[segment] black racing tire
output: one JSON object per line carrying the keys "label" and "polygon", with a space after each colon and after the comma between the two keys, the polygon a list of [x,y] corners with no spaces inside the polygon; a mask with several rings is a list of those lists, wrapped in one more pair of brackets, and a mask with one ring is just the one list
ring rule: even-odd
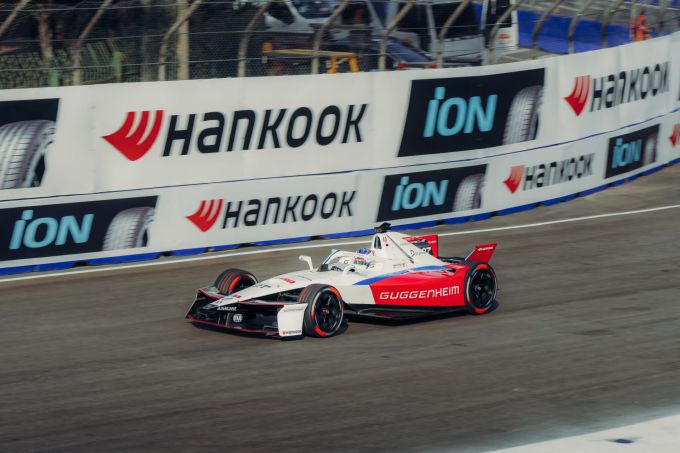
{"label": "black racing tire", "polygon": [[113,250],[144,247],[148,244],[148,240],[149,236],[148,231],[150,224],[153,221],[155,209],[152,207],[138,207],[124,210],[115,215],[108,227],[103,244],[103,250]]}
{"label": "black racing tire", "polygon": [[222,272],[217,278],[214,285],[222,295],[230,295],[258,283],[257,278],[250,272],[241,269],[231,268],[233,269],[228,269]]}
{"label": "black racing tire", "polygon": [[458,186],[454,200],[453,207],[454,212],[471,210],[481,208],[481,198],[482,188],[484,181],[485,174],[474,174],[464,178]]}
{"label": "black racing tire", "polygon": [[312,284],[303,289],[298,299],[301,302],[307,303],[303,320],[303,333],[308,336],[320,338],[330,337],[338,333],[342,325],[344,313],[344,303],[337,289],[331,286],[320,284]]}
{"label": "black racing tire", "polygon": [[498,287],[496,275],[492,267],[487,263],[470,261],[465,263],[469,268],[465,280],[465,286],[464,290],[465,304],[467,312],[474,315],[480,315],[485,314],[495,309],[497,303],[496,299]]}
{"label": "black racing tire", "polygon": [[537,85],[525,88],[519,91],[515,96],[511,104],[505,128],[503,140],[504,145],[533,140],[537,137],[541,104],[543,95],[543,86]]}
{"label": "black racing tire", "polygon": [[47,120],[31,120],[11,123],[0,126],[0,189],[8,189],[32,187],[36,187],[41,185],[45,170],[45,157],[53,141],[56,128],[55,122]]}

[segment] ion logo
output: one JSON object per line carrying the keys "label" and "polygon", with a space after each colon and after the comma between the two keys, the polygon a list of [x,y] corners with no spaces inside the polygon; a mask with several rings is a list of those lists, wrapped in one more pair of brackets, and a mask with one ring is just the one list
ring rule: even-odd
{"label": "ion logo", "polygon": [[392,205],[392,211],[398,211],[404,209],[414,209],[419,207],[440,206],[445,203],[449,180],[445,179],[440,181],[429,181],[425,183],[409,183],[409,176],[404,176],[400,178],[400,183],[396,188]]}
{"label": "ion logo", "polygon": [[[188,155],[190,151],[205,154],[255,149],[299,148],[311,142],[316,146],[326,146],[334,143],[363,142],[361,126],[368,104],[342,106],[330,105],[317,112],[308,106],[293,109],[240,110],[226,113],[217,111],[179,115],[168,115],[169,120],[164,135],[162,157],[171,157],[175,155]],[[134,126],[137,116],[136,112],[128,112],[122,125],[116,132],[102,137],[129,160],[134,161],[144,156],[153,146],[160,133],[165,114],[163,110],[156,110],[153,123],[149,128],[151,111],[142,111],[138,125]]]}
{"label": "ion logo", "polygon": [[88,240],[92,226],[94,214],[85,214],[80,222],[75,217],[70,215],[57,219],[50,217],[46,217],[33,219],[34,210],[28,209],[22,212],[21,219],[15,222],[9,246],[10,250],[18,250],[22,245],[29,248],[41,248],[51,244],[58,246],[64,246],[69,238],[76,244],[82,244]]}
{"label": "ion logo", "polygon": [[389,175],[385,177],[377,221],[382,221],[477,209],[481,207],[481,193],[486,171],[486,164],[478,166],[429,171],[400,175]]}
{"label": "ion logo", "polygon": [[353,216],[352,205],[357,191],[333,192],[323,195],[312,194],[308,195],[290,196],[284,198],[274,197],[263,200],[259,199],[254,199],[238,201],[227,201],[220,199],[201,201],[199,208],[192,214],[185,217],[204,233],[210,230],[215,224],[218,218],[222,217],[221,229],[229,229],[229,224],[233,221],[233,228],[245,227],[302,221],[306,222],[314,220],[326,220],[336,217]]}
{"label": "ion logo", "polygon": [[484,76],[412,80],[407,116],[398,156],[402,157],[451,152],[486,148],[533,140],[537,137],[545,69],[530,70]]}
{"label": "ion logo", "polygon": [[670,134],[669,139],[673,147],[675,147],[680,141],[680,124],[675,124],[672,131],[671,136]]}
{"label": "ion logo", "polygon": [[580,116],[585,110],[590,98],[590,103],[588,111],[592,112],[615,107],[621,104],[633,102],[646,99],[648,96],[653,97],[669,91],[668,75],[670,71],[670,62],[666,62],[658,64],[599,77],[592,77],[588,75],[580,76],[575,79],[571,94],[563,98],[572,109],[576,116]]}
{"label": "ion logo", "polygon": [[144,156],[151,148],[159,134],[164,113],[164,110],[156,110],[155,117],[150,131],[147,135],[150,111],[143,111],[139,122],[133,133],[132,128],[135,122],[136,112],[128,112],[125,121],[117,131],[112,134],[102,137],[107,141],[129,160],[135,161]]}
{"label": "ion logo", "polygon": [[507,188],[511,193],[515,193],[521,185],[523,191],[530,190],[563,183],[593,175],[592,164],[595,154],[592,153],[574,158],[531,166],[520,165],[512,167],[508,178],[503,182]]}
{"label": "ion logo", "polygon": [[203,232],[208,231],[215,223],[220,213],[224,201],[220,199],[218,200],[211,200],[208,202],[205,200],[202,201],[197,211],[193,214],[186,217],[189,220]]}
{"label": "ion logo", "polygon": [[0,224],[8,226],[0,229],[0,261],[17,260],[75,254],[89,253],[108,250],[145,247],[149,239],[149,229],[153,219],[157,197],[141,197],[139,198],[119,199],[14,208],[0,210]]}
{"label": "ion logo", "polygon": [[[478,96],[473,96],[467,100],[459,97],[453,97],[441,102],[445,97],[445,87],[439,86],[434,89],[434,98],[428,102],[428,108],[423,137],[433,137],[436,131],[438,135],[446,137],[456,135],[462,131],[466,134],[472,133],[476,127],[481,132],[489,132],[493,127],[498,96],[494,94],[487,97],[486,107],[482,107],[482,99]],[[449,125],[452,109],[455,114],[453,123]]]}
{"label": "ion logo", "polygon": [[620,136],[609,139],[608,156],[608,163],[606,168],[605,177],[608,178],[626,173],[642,167],[656,161],[657,147],[659,131],[659,124],[653,126]]}

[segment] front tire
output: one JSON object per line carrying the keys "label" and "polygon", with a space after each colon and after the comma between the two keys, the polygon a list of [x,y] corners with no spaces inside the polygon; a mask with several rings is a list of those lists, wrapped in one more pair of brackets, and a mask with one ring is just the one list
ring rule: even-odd
{"label": "front tire", "polygon": [[249,272],[241,269],[227,269],[220,274],[215,281],[214,285],[222,295],[230,295],[251,286],[257,284],[257,280],[255,276]]}
{"label": "front tire", "polygon": [[486,263],[467,263],[470,267],[465,282],[465,303],[468,313],[476,315],[484,314],[494,309],[496,305],[497,285],[496,275],[491,266]]}
{"label": "front tire", "polygon": [[338,332],[342,324],[344,313],[344,304],[338,291],[334,287],[320,284],[313,284],[303,289],[299,297],[299,301],[308,304],[304,314],[303,327],[303,331],[305,335],[313,337],[322,338],[333,336]]}

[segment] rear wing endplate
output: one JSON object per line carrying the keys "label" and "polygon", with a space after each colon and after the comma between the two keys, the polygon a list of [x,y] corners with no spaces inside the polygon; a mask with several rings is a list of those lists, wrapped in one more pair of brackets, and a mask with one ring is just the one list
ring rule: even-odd
{"label": "rear wing endplate", "polygon": [[466,261],[477,261],[485,263],[489,262],[496,248],[497,244],[495,242],[490,244],[484,244],[475,246],[475,249],[466,257]]}

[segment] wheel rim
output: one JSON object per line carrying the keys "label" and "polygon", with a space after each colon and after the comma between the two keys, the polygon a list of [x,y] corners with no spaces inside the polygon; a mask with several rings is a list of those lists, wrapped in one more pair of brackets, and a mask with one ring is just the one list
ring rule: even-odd
{"label": "wheel rim", "polygon": [[478,270],[473,274],[470,283],[470,302],[473,307],[479,309],[486,309],[490,307],[495,297],[496,287],[495,279],[490,271],[486,269]]}
{"label": "wheel rim", "polygon": [[342,320],[342,307],[338,298],[331,292],[325,292],[320,294],[315,305],[314,312],[314,321],[319,330],[327,334],[333,333],[339,327]]}

